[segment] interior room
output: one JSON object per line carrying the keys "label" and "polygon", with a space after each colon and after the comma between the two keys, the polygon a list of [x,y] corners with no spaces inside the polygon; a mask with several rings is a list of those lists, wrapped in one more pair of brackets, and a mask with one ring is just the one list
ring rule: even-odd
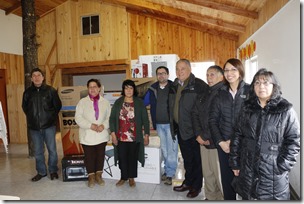
{"label": "interior room", "polygon": [[[261,0],[249,1],[227,0],[200,1],[180,0],[175,1],[167,0],[56,0],[34,1],[5,0],[0,2],[0,24],[3,28],[0,33],[0,176],[0,200],[33,200],[58,201],[75,200],[79,201],[100,200],[140,200],[144,201],[153,200],[179,200],[190,201],[205,200],[204,185],[200,194],[194,198],[186,198],[186,192],[180,193],[173,190],[174,186],[182,184],[185,172],[181,151],[178,155],[178,166],[171,186],[165,185],[161,180],[161,176],[164,171],[159,137],[151,125],[150,145],[145,148],[147,158],[152,155],[146,168],[140,168],[136,188],[123,187],[118,189],[115,184],[118,180],[119,169],[114,164],[111,140],[107,143],[104,174],[105,185],[88,188],[86,170],[79,165],[65,167],[63,163],[67,150],[65,136],[73,131],[73,138],[69,135],[76,151],[75,155],[82,155],[79,149],[78,126],[74,121],[74,116],[65,113],[73,112],[78,101],[82,98],[81,91],[86,90],[87,79],[95,78],[100,80],[104,89],[103,94],[112,105],[120,95],[122,81],[126,79],[133,80],[139,92],[139,97],[143,97],[150,85],[156,81],[155,69],[162,65],[169,67],[171,81],[176,78],[176,62],[180,59],[187,59],[191,62],[192,72],[196,77],[206,81],[206,69],[212,65],[223,66],[228,58],[238,58],[245,67],[245,82],[250,84],[255,73],[262,68],[266,68],[275,74],[282,87],[282,96],[292,103],[301,126],[303,110],[301,99],[304,87],[301,81],[303,74],[301,61],[304,57],[303,50],[303,34],[300,29],[304,27],[303,18],[303,1],[295,0]],[[34,157],[25,115],[22,109],[22,99],[24,90],[31,84],[30,74],[34,64],[45,72],[45,83],[56,89],[64,105],[59,114],[56,129],[56,142],[58,155],[59,179],[51,180],[49,175],[35,183],[30,180],[36,173]],[[295,165],[289,173],[291,200],[302,200],[302,175],[300,170],[302,157],[301,150]],[[73,90],[69,97],[64,98],[64,90]],[[71,176],[76,172],[77,177]]]}

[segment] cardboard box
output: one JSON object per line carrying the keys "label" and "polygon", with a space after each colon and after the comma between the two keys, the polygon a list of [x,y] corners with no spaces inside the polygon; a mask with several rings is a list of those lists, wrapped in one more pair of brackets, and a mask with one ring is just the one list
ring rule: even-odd
{"label": "cardboard box", "polygon": [[63,152],[64,156],[73,155],[78,155],[83,154],[83,150],[81,145],[79,142],[79,127],[76,122],[75,119],[75,111],[61,111],[59,115],[60,121],[60,127],[62,140]]}
{"label": "cardboard box", "polygon": [[65,87],[59,87],[58,92],[60,98],[62,102],[62,110],[75,110],[78,103],[80,99],[85,97],[88,95],[88,91],[86,86],[67,86]]}

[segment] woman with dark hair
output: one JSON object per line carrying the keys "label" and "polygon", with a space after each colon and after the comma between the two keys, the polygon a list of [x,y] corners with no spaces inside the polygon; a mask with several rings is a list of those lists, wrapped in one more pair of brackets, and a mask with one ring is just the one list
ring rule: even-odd
{"label": "woman with dark hair", "polygon": [[300,149],[300,128],[296,113],[291,104],[281,96],[280,86],[274,74],[270,71],[263,68],[256,73],[250,86],[250,91],[249,100],[245,101],[235,131],[234,136],[230,144],[230,157],[229,162],[235,176],[234,186],[237,193],[241,195],[244,200],[250,200],[254,199],[261,200],[290,200],[289,181],[289,172],[296,163],[296,159]]}
{"label": "woman with dark hair", "polygon": [[109,135],[108,131],[109,125],[109,119],[111,108],[109,101],[104,98],[101,93],[103,92],[101,82],[97,79],[90,79],[87,83],[88,92],[88,96],[84,98],[80,99],[76,107],[75,118],[76,123],[79,125],[79,139],[81,144],[84,151],[85,159],[85,164],[88,175],[88,186],[92,188],[95,184],[95,180],[102,187],[105,183],[102,178],[102,174],[104,165],[105,152],[105,148],[109,139]]}
{"label": "woman with dark hair", "polygon": [[209,126],[212,138],[217,148],[218,152],[220,167],[222,186],[224,196],[224,200],[236,200],[236,194],[234,190],[231,185],[234,175],[229,165],[229,158],[228,160],[230,149],[229,147],[231,138],[233,134],[233,129],[235,124],[243,102],[247,99],[249,90],[249,84],[247,84],[243,81],[244,75],[244,68],[242,63],[240,60],[233,58],[227,60],[223,67],[224,67],[224,71],[225,83],[219,90],[217,94],[214,98],[211,103],[209,115]]}
{"label": "woman with dark hair", "polygon": [[118,162],[121,173],[121,178],[116,184],[117,187],[122,186],[129,179],[129,186],[134,187],[136,186],[134,178],[137,178],[138,160],[143,167],[145,162],[144,151],[144,146],[149,144],[149,140],[150,128],[148,115],[143,100],[137,97],[138,93],[135,84],[132,80],[125,80],[122,85],[121,97],[116,100],[112,108],[110,118],[110,128],[112,141],[114,148],[114,156],[115,166]]}

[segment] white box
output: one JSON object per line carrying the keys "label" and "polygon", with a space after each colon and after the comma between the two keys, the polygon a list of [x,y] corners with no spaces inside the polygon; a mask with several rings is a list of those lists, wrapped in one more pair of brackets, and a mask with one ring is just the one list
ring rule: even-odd
{"label": "white box", "polygon": [[156,68],[160,66],[166,66],[169,70],[169,79],[173,81],[176,77],[176,63],[179,59],[178,55],[174,54],[161,54],[159,55],[140,55],[139,57],[139,61],[141,65],[143,64],[147,64],[148,68],[148,77],[156,77]]}
{"label": "white box", "polygon": [[[161,154],[160,148],[154,147],[145,147],[145,166],[143,167],[142,168],[141,163],[138,162],[138,177],[134,179],[137,182],[160,184],[161,174]],[[102,177],[105,178],[119,180],[121,177],[120,171],[119,167],[114,165],[114,149],[112,145],[107,145],[106,148],[106,153],[104,165],[104,171]]]}

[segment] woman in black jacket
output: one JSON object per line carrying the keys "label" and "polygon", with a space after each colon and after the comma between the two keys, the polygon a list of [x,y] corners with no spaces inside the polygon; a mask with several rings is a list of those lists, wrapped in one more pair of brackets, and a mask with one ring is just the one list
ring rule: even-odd
{"label": "woman in black jacket", "polygon": [[209,114],[209,127],[211,132],[212,138],[214,142],[217,147],[218,153],[221,172],[222,187],[224,196],[224,200],[236,200],[236,194],[234,190],[231,185],[234,175],[229,165],[229,160],[228,158],[230,150],[229,148],[231,136],[233,135],[233,128],[234,126],[243,102],[247,99],[249,90],[249,84],[247,84],[243,81],[244,75],[244,68],[242,63],[239,59],[231,58],[224,65],[224,75],[226,82],[224,86],[219,90],[217,94],[212,101]]}
{"label": "woman in black jacket", "polygon": [[280,87],[276,78],[273,73],[264,69],[260,69],[255,75],[250,87],[250,91],[249,100],[245,102],[236,128],[235,133],[230,145],[230,157],[229,162],[236,178],[234,182],[237,193],[241,195],[243,199],[249,200],[253,199],[264,200],[289,200],[290,198],[288,173],[295,164],[300,148],[300,128],[296,113],[293,108],[291,103],[281,97]]}

